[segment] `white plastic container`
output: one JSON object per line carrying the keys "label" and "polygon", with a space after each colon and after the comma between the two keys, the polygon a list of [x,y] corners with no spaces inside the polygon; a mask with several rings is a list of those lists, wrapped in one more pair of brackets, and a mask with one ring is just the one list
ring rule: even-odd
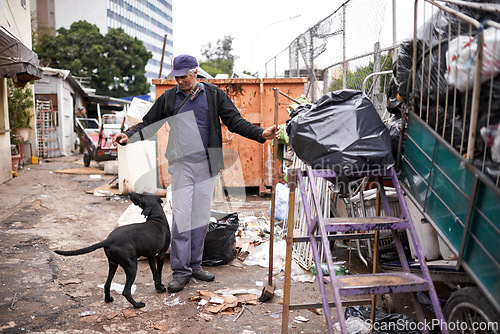
{"label": "white plastic container", "polygon": [[127,146],[118,145],[118,167],[119,189],[120,193],[125,194],[129,191],[157,193],[157,179],[156,145],[154,141],[145,140],[125,145]]}
{"label": "white plastic container", "polygon": [[[413,203],[409,198],[405,198],[413,223],[415,227],[416,233],[419,240],[422,251],[424,255],[427,260],[435,260],[439,258],[440,252],[437,233],[430,223],[426,222],[423,215]],[[415,250],[412,242],[411,241],[409,233],[408,232],[408,236],[412,258],[416,258]]]}

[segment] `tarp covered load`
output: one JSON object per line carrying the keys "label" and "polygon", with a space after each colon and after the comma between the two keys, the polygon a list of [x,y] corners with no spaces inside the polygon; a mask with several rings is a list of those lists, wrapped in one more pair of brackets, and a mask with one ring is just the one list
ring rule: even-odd
{"label": "tarp covered load", "polygon": [[327,168],[348,175],[353,172],[386,168],[395,163],[391,151],[391,140],[389,131],[380,118],[371,102],[361,91],[346,89],[327,93],[314,105],[301,105],[291,114],[292,118],[287,123],[287,130],[290,145],[299,158],[314,168]]}
{"label": "tarp covered load", "polygon": [[[447,7],[485,24],[478,29],[470,23],[443,10],[438,11],[416,31],[416,59],[414,59],[414,40],[410,39],[402,41],[399,46],[398,57],[393,65],[393,74],[387,94],[388,108],[390,112],[398,114],[400,105],[405,103],[405,108],[414,107],[417,114],[446,141],[458,151],[463,152],[468,146],[473,97],[473,87],[478,56],[478,36],[483,35],[482,51],[481,86],[479,97],[478,116],[475,132],[484,134],[475,138],[474,164],[493,179],[498,177],[498,167],[493,146],[494,138],[486,135],[494,131],[493,127],[500,123],[500,57],[500,31],[494,27],[488,27],[488,20],[498,21],[498,12],[479,7],[446,4]],[[412,69],[414,62],[416,67],[414,72],[415,76],[413,84]]]}

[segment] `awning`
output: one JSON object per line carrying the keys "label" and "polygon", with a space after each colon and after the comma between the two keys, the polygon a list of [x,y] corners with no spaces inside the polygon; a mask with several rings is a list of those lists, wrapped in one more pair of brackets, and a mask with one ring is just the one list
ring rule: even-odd
{"label": "awning", "polygon": [[0,76],[12,78],[14,83],[15,87],[22,87],[27,83],[33,80],[39,79],[42,77],[43,73],[39,65],[38,55],[28,48],[20,41],[2,29],[0,29]]}

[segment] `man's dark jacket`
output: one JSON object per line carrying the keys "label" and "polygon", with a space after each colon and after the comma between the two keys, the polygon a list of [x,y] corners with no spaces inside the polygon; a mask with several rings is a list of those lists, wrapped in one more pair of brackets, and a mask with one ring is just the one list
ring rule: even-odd
{"label": "man's dark jacket", "polygon": [[[237,133],[247,138],[263,143],[266,141],[261,137],[263,129],[249,122],[242,117],[238,110],[224,91],[217,86],[209,83],[203,82],[206,91],[210,120],[208,152],[212,175],[216,175],[220,170],[224,169],[224,164],[222,152],[222,133],[220,120],[226,125],[229,131]],[[173,117],[177,86],[164,92],[157,100],[149,111],[143,118],[142,122],[128,130],[126,134],[132,142],[152,137],[171,115]],[[167,158],[169,158],[168,152],[173,150],[170,139],[167,148]],[[171,158],[168,163],[172,163]],[[136,135],[139,131],[140,136]],[[131,137],[136,134],[134,138]]]}

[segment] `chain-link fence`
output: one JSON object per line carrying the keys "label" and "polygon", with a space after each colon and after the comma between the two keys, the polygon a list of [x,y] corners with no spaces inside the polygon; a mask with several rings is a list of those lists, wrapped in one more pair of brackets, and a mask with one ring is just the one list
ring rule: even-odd
{"label": "chain-link fence", "polygon": [[[362,89],[364,79],[371,73],[391,69],[393,52],[397,47],[390,41],[381,41],[381,33],[384,26],[391,23],[391,17],[386,17],[386,7],[391,5],[389,0],[349,0],[342,4],[339,8],[293,40],[287,48],[269,60],[266,64],[266,77],[292,77],[305,76],[309,78],[306,92],[309,99],[315,101],[327,92],[345,88]],[[371,77],[366,84],[367,90],[376,99],[388,85],[390,75]]]}

